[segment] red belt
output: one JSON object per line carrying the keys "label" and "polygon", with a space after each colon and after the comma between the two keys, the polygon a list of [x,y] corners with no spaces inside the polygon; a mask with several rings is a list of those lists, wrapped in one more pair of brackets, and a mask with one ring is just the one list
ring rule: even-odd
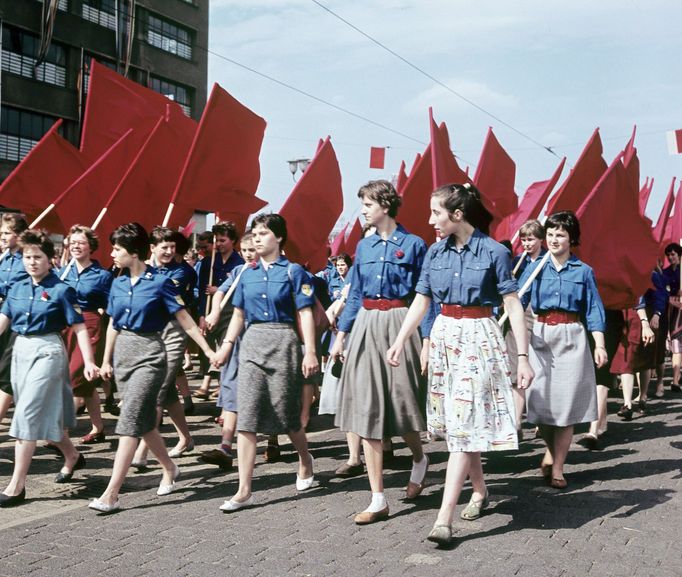
{"label": "red belt", "polygon": [[492,316],[492,307],[488,306],[465,306],[454,304],[441,304],[441,314],[445,316],[457,319],[465,318],[470,319],[487,318]]}
{"label": "red belt", "polygon": [[400,299],[363,299],[363,307],[368,310],[377,310],[386,311],[397,308],[403,308],[408,307],[407,301]]}
{"label": "red belt", "polygon": [[551,311],[539,312],[537,316],[538,322],[544,323],[550,325],[567,324],[580,322],[579,314],[570,312],[553,310]]}

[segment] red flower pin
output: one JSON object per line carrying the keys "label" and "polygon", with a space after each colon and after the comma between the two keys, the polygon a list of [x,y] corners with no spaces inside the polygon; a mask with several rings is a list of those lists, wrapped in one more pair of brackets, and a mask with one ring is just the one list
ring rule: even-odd
{"label": "red flower pin", "polygon": [[254,261],[250,262],[248,266],[249,266],[254,269],[258,266],[258,262],[257,261]]}
{"label": "red flower pin", "polygon": [[395,251],[395,256],[398,258],[402,258],[406,255],[405,254],[402,250],[399,249]]}
{"label": "red flower pin", "polygon": [[46,292],[48,291],[43,290],[41,294],[41,299],[42,301],[46,301],[49,300],[49,294]]}

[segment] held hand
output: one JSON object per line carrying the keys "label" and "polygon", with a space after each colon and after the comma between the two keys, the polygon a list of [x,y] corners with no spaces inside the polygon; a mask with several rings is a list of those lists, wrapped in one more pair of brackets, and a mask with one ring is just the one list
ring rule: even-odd
{"label": "held hand", "polygon": [[420,357],[421,375],[428,375],[429,357],[430,343],[430,339],[424,339],[423,342]]}
{"label": "held hand", "polygon": [[344,340],[346,340],[342,337],[337,336],[333,346],[329,354],[331,360],[334,361],[338,358],[343,358]]}
{"label": "held hand", "polygon": [[336,330],[336,315],[330,310],[331,306],[326,312],[326,314],[330,327],[332,330]]}
{"label": "held hand", "polygon": [[100,370],[94,363],[90,363],[86,362],[84,365],[84,371],[83,373],[87,381],[91,381],[100,375]]}
{"label": "held hand", "polygon": [[207,286],[205,292],[208,295],[213,295],[218,289],[218,287],[214,286]]}
{"label": "held hand", "polygon": [[219,309],[214,309],[207,317],[203,317],[205,322],[205,328],[209,331],[213,330],[217,324],[219,319],[220,311]]}
{"label": "held hand", "polygon": [[305,378],[308,378],[315,374],[319,371],[319,362],[316,355],[312,353],[305,353],[303,358],[302,367],[302,371]]}
{"label": "held hand", "polygon": [[103,362],[100,368],[100,369],[99,373],[101,378],[105,380],[109,380],[112,377],[113,373],[113,369],[110,363],[106,362]]}
{"label": "held hand", "polygon": [[206,334],[207,329],[206,318],[205,316],[200,316],[198,326],[201,332],[202,336],[205,336]]}
{"label": "held hand", "polygon": [[525,357],[519,357],[518,361],[517,376],[518,389],[527,389],[532,383],[534,379],[535,375],[533,370],[527,358]]}
{"label": "held hand", "polygon": [[395,343],[387,350],[386,357],[387,361],[390,365],[394,367],[398,367],[400,363],[400,359],[403,349],[403,345],[400,343]]}
{"label": "held hand", "polygon": [[606,350],[602,347],[595,347],[594,354],[594,361],[597,367],[600,368],[607,364],[608,360],[608,356]]}
{"label": "held hand", "polygon": [[659,326],[659,316],[658,314],[654,314],[651,318],[649,323],[651,328],[654,330],[658,330]]}
{"label": "held hand", "polygon": [[644,345],[648,345],[654,342],[655,338],[655,335],[651,327],[646,323],[642,323],[642,341]]}

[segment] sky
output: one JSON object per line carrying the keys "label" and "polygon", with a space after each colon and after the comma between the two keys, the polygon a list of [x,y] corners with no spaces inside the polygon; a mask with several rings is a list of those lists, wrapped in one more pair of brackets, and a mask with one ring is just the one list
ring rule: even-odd
{"label": "sky", "polygon": [[[319,139],[330,135],[342,172],[345,207],[340,223],[358,214],[357,189],[371,179],[392,178],[404,159],[410,169],[416,154],[424,151],[429,139],[428,107],[433,107],[436,122],[446,122],[457,161],[473,174],[489,126],[517,165],[515,192],[521,195],[532,182],[549,178],[561,160],[530,140],[550,147],[572,167],[594,129],[599,126],[607,164],[622,150],[636,125],[642,179],[653,176],[655,183],[647,212],[655,222],[673,176],[682,178],[682,155],[669,156],[665,131],[682,128],[682,84],[679,24],[682,20],[682,3],[671,0],[551,0],[318,0],[328,9],[489,113],[472,106],[385,50],[311,0],[210,0],[209,49],[209,86],[216,82],[268,122],[261,155],[261,180],[257,194],[278,211],[294,184],[287,160],[312,157]],[[243,67],[251,69],[386,127],[382,128],[287,88]],[[370,146],[388,147],[385,170],[369,169]]]}

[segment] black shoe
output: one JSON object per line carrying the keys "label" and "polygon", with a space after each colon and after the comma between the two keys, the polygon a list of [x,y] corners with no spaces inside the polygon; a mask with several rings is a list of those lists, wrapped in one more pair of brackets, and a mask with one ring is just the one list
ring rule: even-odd
{"label": "black shoe", "polygon": [[627,421],[628,421],[632,420],[633,412],[632,408],[625,405],[624,404],[618,412],[617,415]]}
{"label": "black shoe", "polygon": [[195,410],[195,406],[194,404],[191,396],[185,396],[187,397],[183,397],[183,404],[184,412],[185,416],[194,414]]}
{"label": "black shoe", "polygon": [[114,416],[120,416],[120,409],[118,405],[113,398],[111,399],[107,399],[104,405],[104,411]]}
{"label": "black shoe", "polygon": [[671,392],[679,393],[682,390],[680,386],[675,384],[671,384],[670,388]]}
{"label": "black shoe", "polygon": [[596,450],[599,444],[598,437],[592,434],[586,433],[578,442],[579,445],[583,446],[589,450]]}
{"label": "black shoe", "polygon": [[24,502],[26,497],[24,488],[20,493],[14,496],[9,496],[3,493],[0,493],[0,508],[12,507],[20,504]]}
{"label": "black shoe", "polygon": [[83,454],[79,454],[79,456],[71,472],[68,473],[58,472],[55,477],[54,482],[59,484],[63,483],[67,483],[71,481],[73,476],[73,472],[80,469],[84,468],[86,464],[85,458]]}
{"label": "black shoe", "polygon": [[648,409],[646,401],[642,400],[641,399],[638,403],[638,412],[642,414],[646,414],[648,411]]}

